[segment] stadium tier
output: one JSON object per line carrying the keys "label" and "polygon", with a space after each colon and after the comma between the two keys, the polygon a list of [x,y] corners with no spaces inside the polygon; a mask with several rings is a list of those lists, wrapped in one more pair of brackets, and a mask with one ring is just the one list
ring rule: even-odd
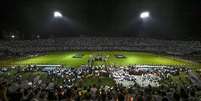
{"label": "stadium tier", "polygon": [[148,39],[129,37],[114,37],[110,38],[106,37],[72,37],[68,38],[64,38],[48,39],[30,40],[26,40],[20,41],[21,40],[5,41],[1,41],[0,44],[0,48],[1,52],[6,50],[9,51],[16,53],[23,53],[21,54],[28,52],[41,52],[54,51],[75,50],[79,50],[77,51],[84,50],[117,50],[136,51],[140,51],[161,52],[178,55],[188,54],[194,52],[200,52],[201,50],[201,42],[197,41],[170,41],[164,40]]}

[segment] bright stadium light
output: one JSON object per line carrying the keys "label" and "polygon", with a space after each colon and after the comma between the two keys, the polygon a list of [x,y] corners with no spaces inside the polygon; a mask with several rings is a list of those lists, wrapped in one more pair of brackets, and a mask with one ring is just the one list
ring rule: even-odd
{"label": "bright stadium light", "polygon": [[15,37],[15,35],[11,35],[11,38],[14,39]]}
{"label": "bright stadium light", "polygon": [[54,14],[54,18],[62,18],[63,16],[59,11],[55,11]]}
{"label": "bright stadium light", "polygon": [[141,19],[146,19],[150,17],[150,12],[146,11],[145,11],[141,13],[140,16]]}

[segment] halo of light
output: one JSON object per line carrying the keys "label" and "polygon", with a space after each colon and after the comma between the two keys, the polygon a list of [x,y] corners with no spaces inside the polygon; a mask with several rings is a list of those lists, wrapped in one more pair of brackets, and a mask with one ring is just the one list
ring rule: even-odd
{"label": "halo of light", "polygon": [[54,14],[54,18],[62,18],[63,17],[62,13],[58,12],[60,11],[55,11]]}
{"label": "halo of light", "polygon": [[14,40],[15,36],[16,35],[11,35],[11,39],[12,37]]}
{"label": "halo of light", "polygon": [[146,11],[145,11],[140,14],[140,18],[145,19],[149,18],[150,16],[150,12]]}

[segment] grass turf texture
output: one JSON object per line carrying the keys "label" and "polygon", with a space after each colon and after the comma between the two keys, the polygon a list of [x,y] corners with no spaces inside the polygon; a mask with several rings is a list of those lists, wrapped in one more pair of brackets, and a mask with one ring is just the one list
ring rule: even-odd
{"label": "grass turf texture", "polygon": [[86,78],[81,81],[77,82],[80,83],[78,85],[84,88],[85,87],[87,87],[95,85],[98,87],[105,86],[110,86],[110,87],[115,85],[115,81],[111,78],[105,77],[99,76],[101,77],[90,77]]}
{"label": "grass turf texture", "polygon": [[[88,59],[92,56],[99,55],[109,56],[109,59],[107,63],[106,64],[127,65],[132,64],[140,64],[159,65],[191,65],[196,64],[196,63],[189,61],[188,61],[181,59],[176,59],[168,56],[158,55],[150,53],[140,52],[135,52],[117,51],[83,51],[82,54],[83,54],[82,58],[72,58],[79,52],[73,51],[69,51],[71,52],[57,52],[49,53],[45,55],[36,56],[32,57],[15,58],[11,58],[0,60],[0,65],[19,65],[38,64],[62,64],[66,66],[77,67],[78,67],[83,64],[87,64]],[[115,54],[122,54],[127,58],[117,58],[116,59]],[[103,65],[104,64],[106,63],[102,63]],[[97,64],[101,64],[101,63],[99,63]]]}

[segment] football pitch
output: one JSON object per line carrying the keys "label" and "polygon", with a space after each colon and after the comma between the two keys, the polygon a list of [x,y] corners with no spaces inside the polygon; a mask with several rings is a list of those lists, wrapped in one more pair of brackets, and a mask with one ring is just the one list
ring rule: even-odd
{"label": "football pitch", "polygon": [[[117,51],[80,51],[82,52],[74,51],[68,51],[66,52],[53,52],[42,55],[35,56],[31,56],[18,58],[12,58],[2,59],[0,60],[0,64],[1,66],[10,65],[30,65],[34,64],[39,65],[62,65],[72,67],[78,67],[82,65],[86,65],[87,64],[89,59],[93,56],[99,55],[108,57],[108,61],[106,62],[98,62],[97,65],[106,64],[110,65],[112,64],[125,66],[128,65],[142,64],[153,65],[197,65],[197,63],[194,63],[194,62],[168,56],[155,54],[151,53],[141,52],[137,52]],[[117,58],[116,55],[119,54],[125,56],[124,58]],[[82,54],[82,56],[78,57],[75,58],[76,54],[77,56],[78,54]]]}

